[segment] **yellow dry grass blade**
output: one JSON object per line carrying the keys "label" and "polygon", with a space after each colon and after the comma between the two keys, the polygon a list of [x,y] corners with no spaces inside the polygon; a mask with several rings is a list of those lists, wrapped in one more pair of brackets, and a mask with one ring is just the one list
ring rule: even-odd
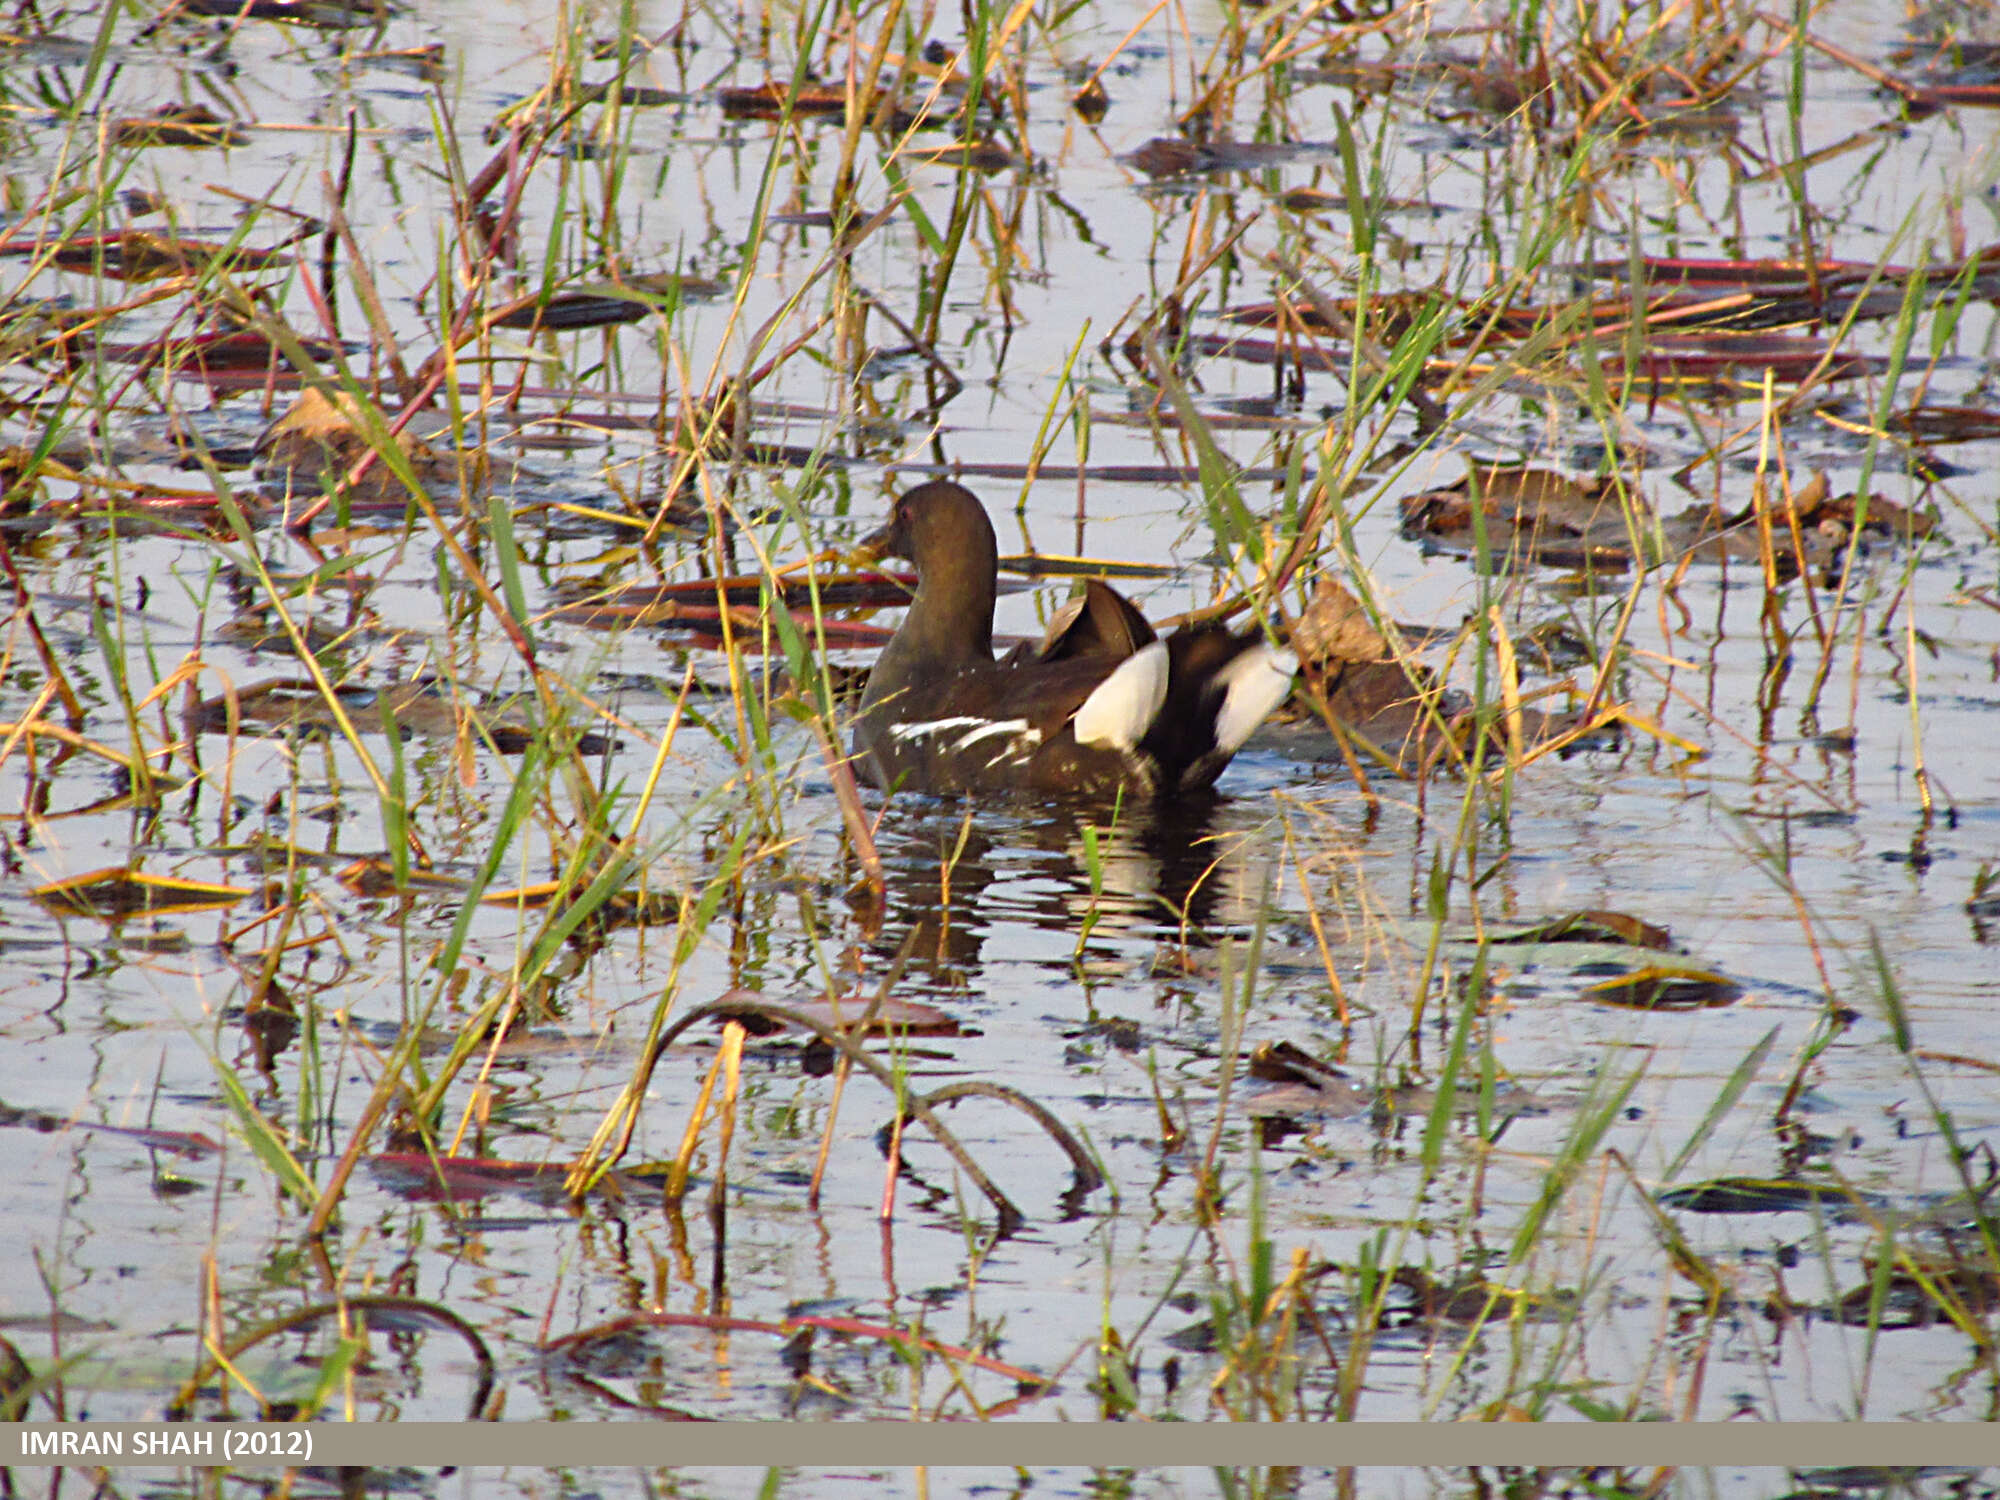
{"label": "yellow dry grass blade", "polygon": [[152,874],[129,867],[110,867],[51,882],[32,889],[32,897],[52,908],[110,918],[157,910],[186,912],[224,909],[252,895],[249,890]]}
{"label": "yellow dry grass blade", "polygon": [[1172,577],[1179,571],[1175,566],[1121,560],[1034,553],[1003,556],[999,560],[1001,570],[1032,577],[1118,577],[1147,579]]}

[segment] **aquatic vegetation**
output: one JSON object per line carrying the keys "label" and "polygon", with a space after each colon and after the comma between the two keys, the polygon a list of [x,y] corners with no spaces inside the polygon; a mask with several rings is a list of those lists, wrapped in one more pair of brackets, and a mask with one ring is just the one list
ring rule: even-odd
{"label": "aquatic vegetation", "polygon": [[[2000,253],[1986,245],[1985,40],[1940,11],[1857,57],[1828,27],[1743,6],[1271,7],[687,8],[662,32],[611,11],[188,1],[164,8],[28,6],[0,50],[8,188],[0,224],[0,561],[12,602],[0,663],[0,902],[9,966],[0,1128],[20,1150],[3,1245],[28,1276],[1,1300],[6,1399],[31,1414],[502,1417],[1991,1419],[1995,1415],[1994,928],[2000,427],[1991,371]],[[976,488],[999,531],[998,648],[1048,654],[1094,630],[1112,578],[1153,623],[1302,663],[1297,690],[1205,794],[957,798],[875,788],[848,756],[868,673],[915,581],[858,549],[895,494],[932,475]]]}

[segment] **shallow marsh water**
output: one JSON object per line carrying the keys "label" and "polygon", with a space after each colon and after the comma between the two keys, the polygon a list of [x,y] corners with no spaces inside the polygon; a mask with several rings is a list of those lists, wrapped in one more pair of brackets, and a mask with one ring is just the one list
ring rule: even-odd
{"label": "shallow marsh water", "polygon": [[[1874,1333],[1830,1315],[1896,1242],[1955,1246],[1976,1265],[1978,1231],[1936,1203],[1962,1185],[1923,1090],[1984,1149],[2000,1123],[2000,525],[1993,439],[1938,450],[1954,471],[1934,483],[1858,432],[1882,399],[1885,375],[1771,424],[1793,474],[1937,507],[1932,538],[1874,546],[1844,591],[1766,585],[1760,567],[1660,568],[1631,598],[1621,738],[1468,792],[1384,777],[1366,796],[1333,757],[1274,734],[1237,757],[1213,804],[1120,820],[1100,812],[867,795],[886,876],[879,925],[849,895],[858,871],[816,739],[780,713],[763,750],[740,717],[726,658],[642,627],[608,633],[543,614],[575,588],[693,577],[712,554],[583,514],[661,483],[649,419],[666,394],[802,343],[755,392],[754,436],[835,456],[810,479],[774,463],[740,479],[735,563],[851,543],[924,465],[1016,466],[1047,442],[1038,477],[976,477],[1008,549],[1175,564],[1132,590],[1151,616],[1183,611],[1242,584],[1249,567],[1220,558],[1196,476],[1196,446],[1118,341],[1179,293],[1188,326],[1270,295],[1275,255],[1332,287],[1353,269],[1346,212],[1302,215],[1284,194],[1345,191],[1336,106],[1380,191],[1385,288],[1459,282],[1556,218],[1554,136],[1471,110],[1430,76],[1392,97],[1333,80],[1244,85],[1233,133],[1311,147],[1257,169],[1154,180],[1124,160],[1194,103],[1189,75],[1239,18],[1201,5],[1155,20],[1105,70],[1111,108],[1090,126],[1068,106],[1144,11],[1098,5],[1043,33],[1022,62],[1015,161],[970,181],[975,203],[935,347],[964,387],[937,404],[935,369],[886,318],[851,319],[869,297],[913,322],[962,176],[860,144],[867,204],[909,199],[852,251],[842,307],[823,308],[828,235],[805,221],[743,250],[772,153],[770,209],[824,210],[840,157],[840,124],[724,120],[716,84],[766,74],[753,17],[651,6],[570,20],[543,6],[427,4],[375,38],[250,21],[151,35],[120,22],[114,65],[71,133],[47,102],[80,85],[84,64],[44,51],[6,61],[10,178],[55,179],[88,159],[166,206],[140,222],[220,239],[244,197],[322,214],[355,121],[348,217],[358,254],[410,359],[434,348],[452,206],[438,131],[471,170],[496,149],[481,133],[550,77],[550,57],[620,30],[684,42],[640,55],[627,79],[667,100],[621,111],[587,105],[524,187],[523,277],[614,249],[632,269],[742,278],[626,330],[532,338],[499,331],[494,351],[524,360],[533,410],[583,418],[501,445],[543,665],[618,716],[586,772],[624,799],[621,828],[667,733],[665,771],[639,822],[645,868],[633,878],[671,901],[741,857],[706,925],[630,925],[572,948],[537,991],[532,1037],[453,1090],[441,1145],[518,1162],[566,1164],[585,1148],[670,986],[682,1010],[738,987],[784,1002],[867,991],[942,1008],[963,1034],[911,1038],[896,1052],[913,1085],[1002,1081],[1052,1111],[1098,1156],[1107,1187],[1071,1193],[1054,1144],[991,1101],[946,1116],[1028,1222],[989,1244],[992,1214],[912,1128],[886,1228],[878,1133],[890,1103],[859,1076],[847,1083],[818,1208],[807,1207],[833,1087],[794,1041],[752,1040],[744,1064],[724,1219],[703,1214],[712,1127],[684,1219],[639,1196],[572,1207],[518,1186],[444,1205],[395,1163],[364,1166],[322,1247],[224,1099],[226,1073],[322,1182],[437,977],[428,967],[461,914],[451,891],[372,895],[337,877],[391,837],[365,766],[339,737],[201,736],[203,778],[152,812],[119,806],[121,775],[88,757],[51,762],[47,741],[8,740],[0,1100],[23,1112],[6,1131],[5,1335],[36,1365],[79,1355],[66,1410],[103,1418],[152,1415],[192,1367],[205,1320],[239,1332],[337,1291],[397,1292],[449,1309],[479,1330],[506,1416],[1327,1415],[1339,1410],[1364,1263],[1424,1268],[1423,1282],[1467,1277],[1534,1295],[1493,1300],[1483,1328],[1462,1317],[1389,1319],[1352,1414],[1992,1419],[1996,1268],[1959,1288],[1964,1323]],[[1895,115],[1869,79],[1808,48],[1792,135],[1785,49],[1724,140],[1663,134],[1591,170],[1588,226],[1556,260],[1649,254],[1787,257],[1802,210],[1845,261],[1944,261],[1995,240],[1991,115],[1949,109],[1897,124],[1783,182],[1751,169],[1806,156]],[[1660,511],[1748,504],[1764,403],[1750,386],[1593,408],[1524,381],[1504,384],[1430,447],[1367,467],[1323,562],[1400,620],[1449,630],[1494,605],[1515,634],[1566,618],[1588,642],[1607,642],[1630,584],[1532,565],[1483,576],[1409,539],[1395,502],[1457,479],[1468,455],[1591,472],[1608,443]],[[197,693],[301,668],[283,648],[222,635],[243,545],[225,526],[16,520],[11,547],[52,650],[83,693],[87,738],[165,744],[175,723],[147,695],[198,652]],[[303,615],[360,627],[327,658],[349,682],[378,687],[434,675],[449,697],[522,687],[521,662],[421,523],[391,513],[307,546],[274,524],[254,531],[273,575],[352,551],[374,583],[359,606],[333,587],[293,596]],[[147,487],[189,489],[167,434],[240,449],[289,395],[12,366],[6,439]],[[1458,1112],[1427,1179],[1426,1094],[1435,1081],[1480,939],[1585,909],[1629,911],[1738,988],[1731,1004],[1652,1012],[1583,994],[1630,955],[1491,944],[1472,1047],[1496,1072],[1483,1146],[1473,1102]],[[273,1050],[267,1024],[245,1020],[266,937],[254,906],[105,919],[30,893],[141,853],[145,870],[194,880],[291,884],[297,947],[275,962],[304,1030]],[[463,879],[492,842],[519,761],[452,736],[360,741],[395,766],[436,873]],[[1198,361],[1195,403],[1231,459],[1309,475],[1349,396],[1345,372],[1273,401],[1269,369]],[[547,1341],[637,1312],[859,1318],[1059,1377],[1032,1399],[997,1375],[827,1332],[629,1331],[555,1359]],[[456,1419],[473,1378],[465,1348],[433,1323],[387,1334],[357,1383],[332,1399],[364,1417]],[[1321,1328],[1293,1333],[1267,1386],[1214,1321],[1240,1291],[1310,1272]],[[1287,1041],[1338,1064],[1360,1103],[1259,1126],[1261,1085],[1231,1063]],[[445,1029],[502,989],[542,919],[485,907],[474,913],[448,1001],[427,1019]],[[1791,1174],[1863,1195],[1785,1213],[1663,1213],[1646,1196],[1675,1183]],[[245,125],[227,150],[100,147],[92,123],[204,98]],[[652,1077],[628,1162],[670,1158],[712,1055],[714,1031],[668,1053]],[[1920,322],[1924,401],[1991,402],[1992,306],[1972,298],[1934,361]],[[558,777],[510,849],[499,886],[557,874],[553,851],[575,829]],[[0,719],[52,717],[24,617],[16,616]],[[1814,34],[1883,64],[1897,39],[1876,6],[1835,5]],[[45,267],[12,291],[108,306],[134,288]],[[1742,1098],[1663,1179],[1733,1074],[1772,1035]],[[442,45],[437,91],[357,50]],[[1494,17],[1442,13],[1397,56],[1434,56]],[[1062,588],[1002,599],[1002,633],[1035,634]],[[316,1364],[286,1342],[259,1378],[309,1389]],[[1719,1276],[1713,1296],[1675,1271],[1669,1223]],[[179,1159],[129,1130],[195,1131],[225,1144]],[[1197,1171],[1214,1131],[1225,1203],[1211,1221]],[[1133,1361],[1130,1394],[1100,1380],[1107,1331]],[[121,340],[171,327],[172,300],[117,322]],[[1838,603],[1816,706],[1806,685],[1822,662],[1811,613]],[[1565,1143],[1609,1107],[1601,1139],[1563,1171]],[[1252,511],[1297,508],[1272,484],[1244,482]],[[1843,347],[1886,352],[1893,330],[1862,323]],[[367,326],[355,282],[339,286],[343,329]],[[1884,988],[1901,996],[1912,1050],[1899,1047]],[[267,244],[288,226],[267,211],[244,236]]]}

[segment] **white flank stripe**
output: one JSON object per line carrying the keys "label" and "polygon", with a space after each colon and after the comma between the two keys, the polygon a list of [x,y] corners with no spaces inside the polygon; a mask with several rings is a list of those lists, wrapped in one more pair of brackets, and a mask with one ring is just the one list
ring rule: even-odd
{"label": "white flank stripe", "polygon": [[1155,640],[1127,659],[1089,695],[1073,717],[1075,736],[1080,744],[1128,750],[1135,748],[1152,724],[1164,702],[1168,686],[1169,661],[1166,643]]}
{"label": "white flank stripe", "polygon": [[1030,728],[1006,745],[995,755],[986,762],[986,769],[993,769],[1004,762],[1010,765],[1025,764],[1034,749],[1040,745],[1043,737],[1040,731]]}
{"label": "white flank stripe", "polygon": [[1295,653],[1261,644],[1240,654],[1221,674],[1227,689],[1214,726],[1217,750],[1225,756],[1234,754],[1270,713],[1284,701],[1300,665]]}
{"label": "white flank stripe", "polygon": [[982,727],[971,730],[957,741],[953,747],[954,751],[964,752],[980,740],[996,735],[1025,735],[1030,732],[1029,722],[1023,718],[1001,721],[982,721]]}
{"label": "white flank stripe", "polygon": [[944,733],[955,729],[988,727],[995,722],[978,716],[958,716],[934,721],[893,723],[889,727],[890,736],[898,740],[907,740]]}

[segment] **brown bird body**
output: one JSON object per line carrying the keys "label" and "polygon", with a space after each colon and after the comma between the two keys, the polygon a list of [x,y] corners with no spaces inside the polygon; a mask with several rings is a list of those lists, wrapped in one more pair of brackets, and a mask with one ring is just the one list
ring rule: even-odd
{"label": "brown bird body", "polygon": [[915,563],[920,584],[903,623],[872,669],[853,737],[861,772],[878,785],[931,792],[1010,790],[1102,797],[1123,793],[1160,798],[1210,786],[1251,731],[1288,694],[1297,659],[1253,633],[1238,634],[1219,624],[1184,628],[1162,642],[1140,612],[1108,586],[1096,580],[1038,648],[1020,647],[996,661],[991,642],[999,557],[991,524],[977,498],[956,483],[934,480],[899,496],[890,522],[864,544]]}

